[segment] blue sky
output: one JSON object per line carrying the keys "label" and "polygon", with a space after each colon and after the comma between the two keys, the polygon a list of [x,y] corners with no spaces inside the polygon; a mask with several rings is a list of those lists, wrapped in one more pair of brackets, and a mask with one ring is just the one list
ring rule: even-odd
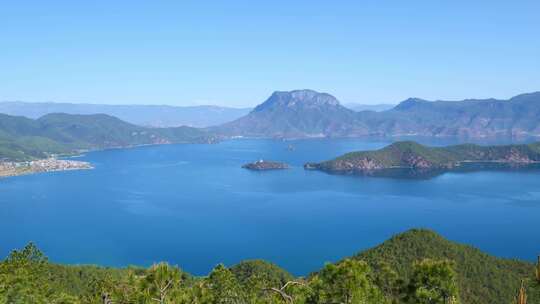
{"label": "blue sky", "polygon": [[395,103],[412,96],[430,99],[507,98],[520,93],[540,90],[540,1],[263,1],[50,1],[22,1],[4,1],[0,9],[0,100],[49,101],[130,104],[173,104],[177,105],[214,104],[233,106],[253,106],[263,101],[272,91],[308,88],[331,93],[343,102],[376,103]]}

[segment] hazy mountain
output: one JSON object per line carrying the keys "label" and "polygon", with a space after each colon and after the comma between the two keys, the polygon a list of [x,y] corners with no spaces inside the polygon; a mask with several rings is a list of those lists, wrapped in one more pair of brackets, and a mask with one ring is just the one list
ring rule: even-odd
{"label": "hazy mountain", "polygon": [[396,104],[367,104],[351,103],[344,104],[344,106],[348,108],[357,112],[364,111],[370,111],[379,112],[389,110],[396,106]]}
{"label": "hazy mountain", "polygon": [[428,101],[416,98],[407,99],[391,110],[371,115],[360,115],[361,119],[372,126],[372,130],[385,135],[406,135],[439,136],[445,137],[454,136],[479,138],[488,137],[517,137],[540,136],[540,92],[519,95],[508,100],[486,99],[481,100],[473,99],[458,101]]}
{"label": "hazy mountain", "polygon": [[275,92],[267,100],[245,116],[214,129],[231,136],[274,137],[315,137],[402,136],[468,137],[473,138],[514,137],[540,136],[540,92],[520,95],[507,100],[486,99],[482,100],[444,101],[428,101],[416,98],[407,99],[390,110],[379,112],[368,111],[356,112],[340,105],[337,99],[331,95],[310,90],[300,90],[288,92]]}
{"label": "hazy mountain", "polygon": [[244,108],[234,108],[214,106],[190,106],[182,107],[178,106],[156,105],[114,105],[92,104],[56,103],[51,102],[41,103],[19,102],[0,102],[0,113],[18,116],[24,116],[29,118],[36,119],[47,114],[54,113],[83,114],[105,114],[117,117],[124,121],[143,126],[158,127],[170,127],[183,126],[204,127],[221,124],[234,120],[248,113],[252,109]]}
{"label": "hazy mountain", "polygon": [[162,128],[148,128],[134,125],[123,121],[115,117],[103,114],[85,115],[61,114],[49,114],[35,120],[24,117],[0,114],[0,159],[21,160],[46,157],[52,154],[70,153],[82,149],[93,149],[123,147],[138,145],[192,142],[211,142],[216,139],[204,130],[188,127]]}
{"label": "hazy mountain", "polygon": [[361,135],[365,133],[365,127],[359,125],[356,112],[342,106],[336,98],[332,95],[311,90],[297,90],[288,92],[275,92],[263,103],[258,106],[247,115],[234,121],[220,126],[218,130],[227,134],[257,137],[313,137]]}

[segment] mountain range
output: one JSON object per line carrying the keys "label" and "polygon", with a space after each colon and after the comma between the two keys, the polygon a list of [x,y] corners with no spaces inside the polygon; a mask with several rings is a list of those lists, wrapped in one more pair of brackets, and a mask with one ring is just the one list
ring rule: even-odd
{"label": "mountain range", "polygon": [[174,127],[183,126],[200,127],[200,128],[217,125],[234,120],[248,113],[252,109],[248,108],[235,108],[215,106],[211,105],[205,106],[185,106],[153,105],[122,105],[88,104],[60,103],[50,102],[24,102],[16,101],[14,102],[0,102],[0,113],[16,116],[22,116],[33,119],[37,119],[45,115],[53,113],[80,114],[90,115],[93,114],[106,114],[136,125],[151,127]]}
{"label": "mountain range", "polygon": [[366,111],[370,111],[379,112],[389,110],[395,107],[397,105],[395,104],[388,104],[384,103],[378,104],[371,104],[351,103],[347,103],[343,105],[347,108],[348,108],[357,112]]}
{"label": "mountain range", "polygon": [[126,147],[139,145],[172,143],[201,142],[206,143],[215,141],[217,139],[203,129],[187,127],[163,128],[148,128],[134,125],[105,114],[79,115],[59,113],[55,114],[48,114],[38,119],[30,119],[25,117],[0,114],[0,160],[13,160],[18,161],[39,158],[44,158],[54,154],[69,154],[81,150]]}
{"label": "mountain range", "polygon": [[[332,95],[311,90],[275,91],[267,100],[243,116],[220,125],[206,128],[180,127],[151,128],[142,126],[105,114],[79,114],[51,113],[34,119],[26,117],[0,114],[0,159],[20,160],[45,157],[52,154],[60,154],[85,149],[96,149],[150,144],[192,142],[214,142],[220,139],[236,137],[295,138],[326,137],[402,137],[406,136],[447,137],[458,137],[468,139],[501,138],[524,138],[540,136],[540,92],[519,95],[508,100],[489,99],[454,101],[429,101],[416,98],[407,99],[391,109],[383,111],[355,111],[345,107]],[[157,105],[154,112],[141,108],[136,111],[139,122],[176,117],[173,110],[169,111]],[[33,111],[34,104],[19,104],[19,111],[23,111],[28,116],[36,116],[44,110],[38,104]],[[202,116],[209,120],[201,120],[194,115],[190,117],[202,126],[216,119],[206,111]],[[78,111],[99,111],[99,109],[90,110],[89,105],[71,105]],[[225,120],[231,119],[231,115],[241,115],[225,109],[221,118]],[[124,106],[109,106],[117,110]],[[129,111],[120,115],[130,116]]]}
{"label": "mountain range", "polygon": [[334,96],[310,90],[297,90],[288,92],[276,92],[245,116],[211,130],[231,136],[289,138],[324,137],[403,136],[451,137],[474,138],[488,138],[507,137],[516,138],[540,136],[540,92],[518,95],[508,100],[486,99],[474,99],[459,101],[429,101],[416,98],[407,99],[391,109],[379,112],[371,111],[363,111],[357,112],[342,106]]}

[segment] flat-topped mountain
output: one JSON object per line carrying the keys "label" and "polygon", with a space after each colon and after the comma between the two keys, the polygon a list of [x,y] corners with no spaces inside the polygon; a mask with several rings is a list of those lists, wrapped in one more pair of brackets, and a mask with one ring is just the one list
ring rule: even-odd
{"label": "flat-topped mountain", "polygon": [[516,138],[540,136],[540,92],[519,95],[508,100],[486,99],[472,99],[460,101],[429,101],[417,98],[409,98],[391,109],[379,112],[371,111],[356,112],[345,107],[332,95],[309,90],[299,90],[287,92],[275,92],[263,103],[258,106],[246,116],[212,129],[222,134],[230,136],[295,138],[302,137],[323,137],[406,136],[483,138],[511,137]]}
{"label": "flat-topped mountain", "polygon": [[368,173],[381,170],[390,169],[448,170],[456,168],[465,163],[490,163],[513,164],[530,164],[540,162],[540,143],[517,145],[491,146],[482,146],[471,144],[467,144],[444,147],[430,147],[409,141],[397,142],[379,150],[373,151],[362,151],[349,153],[332,160],[319,163],[309,163],[305,165],[305,169],[315,169],[329,172],[344,173]]}
{"label": "flat-topped mountain", "polygon": [[216,129],[225,134],[254,137],[283,137],[287,138],[306,137],[351,136],[355,134],[361,135],[365,133],[361,128],[356,128],[356,112],[342,106],[336,98],[332,95],[311,90],[297,90],[288,92],[275,92],[263,103],[259,105],[247,115],[232,122],[224,124]]}

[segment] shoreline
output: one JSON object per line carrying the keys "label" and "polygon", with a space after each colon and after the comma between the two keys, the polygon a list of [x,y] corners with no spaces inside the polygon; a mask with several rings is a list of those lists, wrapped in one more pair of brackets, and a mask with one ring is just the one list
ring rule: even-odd
{"label": "shoreline", "polygon": [[67,171],[82,170],[89,170],[94,168],[89,162],[70,160],[51,158],[19,162],[0,162],[0,178],[4,178],[27,175],[42,173]]}

